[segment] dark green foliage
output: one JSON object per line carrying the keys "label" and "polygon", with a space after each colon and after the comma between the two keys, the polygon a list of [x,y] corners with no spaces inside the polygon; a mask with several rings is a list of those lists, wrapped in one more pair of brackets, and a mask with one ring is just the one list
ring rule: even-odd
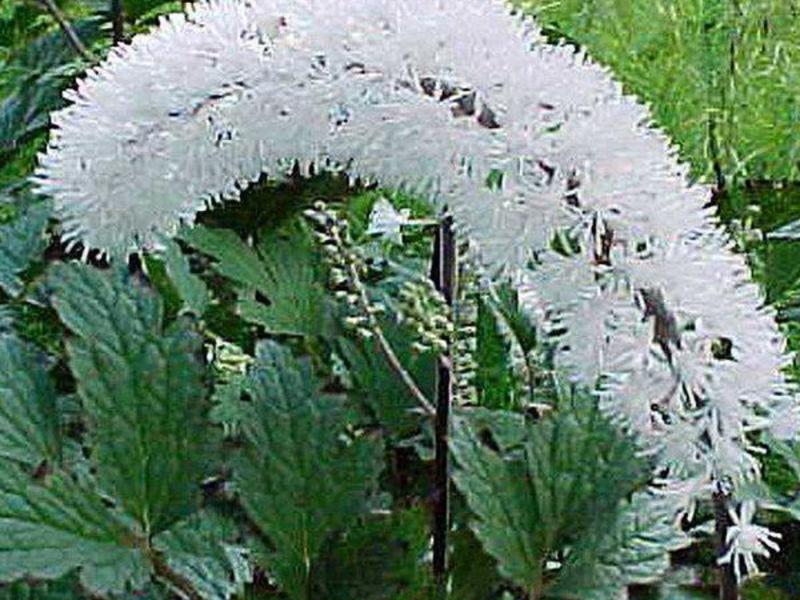
{"label": "dark green foliage", "polygon": [[327,543],[318,562],[312,571],[312,598],[324,600],[423,600],[427,581],[423,559],[428,545],[428,518],[422,510],[417,508],[394,514],[370,516],[349,531],[333,538]]}
{"label": "dark green foliage", "polygon": [[210,304],[210,293],[206,285],[201,278],[192,272],[189,262],[183,254],[178,244],[174,240],[164,239],[163,265],[165,272],[183,306],[181,309],[202,318]]}
{"label": "dark green foliage", "polygon": [[20,581],[0,588],[0,597],[4,600],[72,600],[78,596],[79,592],[76,582],[72,576],[46,584],[32,584]]}
{"label": "dark green foliage", "polygon": [[451,556],[452,592],[451,597],[455,600],[484,600],[497,597],[497,593],[502,587],[507,587],[497,570],[496,561],[485,550],[470,528],[463,522],[459,528],[451,533]]}
{"label": "dark green foliage", "polygon": [[124,591],[129,584],[135,587],[142,586],[149,576],[149,566],[139,543],[127,527],[123,516],[108,508],[100,496],[72,482],[68,475],[57,473],[49,477],[46,483],[36,481],[9,462],[0,463],[0,525],[4,534],[0,540],[0,581],[12,581],[28,576],[43,579],[52,579],[60,577],[77,567],[81,567],[81,583],[96,594]]}
{"label": "dark green foliage", "polygon": [[293,358],[289,350],[274,343],[264,342],[258,348],[257,362],[246,388],[252,400],[251,417],[243,423],[247,445],[241,458],[235,466],[237,488],[249,516],[273,546],[267,566],[291,598],[309,600],[314,597],[310,585],[311,569],[327,537],[346,526],[367,510],[369,495],[374,490],[380,467],[381,444],[359,432],[346,432],[348,414],[342,398],[324,394],[308,363]]}
{"label": "dark green foliage", "polygon": [[[409,391],[391,370],[382,356],[376,352],[373,345],[368,342],[357,343],[349,338],[343,337],[338,340],[338,348],[352,384],[351,397],[360,402],[387,434],[399,440],[408,437],[418,429],[420,422],[416,401]],[[431,397],[434,387],[434,362],[429,355],[414,355],[410,349],[410,336],[404,336],[402,328],[386,327],[387,335],[400,359],[427,395]]]}
{"label": "dark green foliage", "polygon": [[[82,67],[81,61],[60,30],[53,30],[28,44],[7,63],[3,67],[3,73],[0,77],[0,91],[4,92],[4,98],[0,103],[0,166],[6,155],[32,136],[49,126],[49,113],[63,106],[62,90]],[[100,36],[100,22],[96,19],[88,19],[74,24],[77,34],[88,44]]]}
{"label": "dark green foliage", "polygon": [[45,232],[51,213],[50,203],[43,202],[29,206],[8,223],[0,224],[0,290],[11,296],[18,296],[25,285],[19,276],[35,261],[40,259],[46,245]]}
{"label": "dark green foliage", "polygon": [[477,325],[477,350],[476,357],[478,365],[476,373],[476,383],[481,405],[498,409],[511,407],[516,389],[508,355],[508,347],[505,339],[498,331],[498,322],[485,300],[479,303]]}
{"label": "dark green foliage", "polygon": [[[166,564],[175,572],[189,581],[198,594],[210,600],[225,600],[233,596],[239,596],[243,593],[245,585],[253,579],[247,550],[241,546],[239,538],[240,532],[235,522],[211,511],[201,511],[179,523],[170,530],[159,535],[154,540],[154,548],[166,556]],[[180,594],[184,590],[176,589]]]}
{"label": "dark green foliage", "polygon": [[93,452],[100,482],[115,494],[147,534],[162,530],[177,519],[187,515],[196,505],[199,493],[198,482],[207,466],[208,456],[204,451],[206,403],[198,357],[201,341],[182,321],[165,328],[160,299],[135,281],[116,274],[104,274],[87,266],[59,265],[54,268],[49,279],[53,292],[53,303],[62,320],[75,335],[67,343],[71,369],[77,380],[78,390],[88,416]]}
{"label": "dark green foliage", "polygon": [[55,405],[56,393],[42,364],[42,357],[35,357],[33,351],[19,340],[7,335],[0,335],[0,459],[13,460],[33,469],[46,462],[57,462],[60,456],[60,443],[59,424]]}
{"label": "dark green foliage", "polygon": [[243,319],[262,326],[269,333],[300,335],[317,335],[325,331],[327,302],[318,263],[310,235],[295,222],[281,231],[261,230],[253,248],[248,245],[232,230],[196,227],[183,233],[183,237],[187,243],[216,260],[215,269],[223,276],[234,282],[238,290],[238,310]]}
{"label": "dark green foliage", "polygon": [[[552,597],[608,598],[628,583],[653,579],[668,568],[667,552],[675,548],[676,539],[668,511],[657,509],[657,504],[644,495],[636,495],[629,506],[628,497],[646,481],[646,466],[634,456],[631,442],[619,434],[586,399],[562,399],[553,415],[533,424],[520,418],[493,419],[491,413],[479,413],[479,419],[462,418],[456,423],[453,450],[458,466],[453,478],[476,517],[471,526],[488,552],[497,560],[500,572],[536,597],[542,593]],[[549,560],[561,563],[559,568],[548,567]]]}

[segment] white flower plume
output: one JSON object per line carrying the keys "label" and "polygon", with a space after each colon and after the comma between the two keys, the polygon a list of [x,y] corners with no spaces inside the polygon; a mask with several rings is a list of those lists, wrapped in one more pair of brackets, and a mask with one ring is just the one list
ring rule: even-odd
{"label": "white flower plume", "polygon": [[[664,135],[652,127],[647,109],[625,94],[608,72],[571,47],[545,45],[534,23],[512,15],[501,1],[481,0],[207,0],[165,20],[153,31],[119,48],[66,95],[72,104],[53,115],[54,131],[35,178],[40,192],[54,197],[70,237],[117,251],[149,243],[218,198],[236,198],[241,190],[264,173],[279,178],[297,164],[304,174],[316,169],[340,170],[350,177],[423,194],[451,210],[464,230],[479,244],[486,265],[509,276],[520,288],[522,305],[538,317],[557,348],[557,360],[575,379],[597,390],[602,406],[668,466],[670,480],[692,481],[686,490],[706,490],[710,481],[736,481],[759,476],[750,436],[764,428],[779,436],[795,435],[800,425],[796,401],[780,373],[787,360],[783,340],[741,256],[737,256],[706,205],[710,190],[691,183]],[[565,240],[562,251],[554,251],[553,238]]]}

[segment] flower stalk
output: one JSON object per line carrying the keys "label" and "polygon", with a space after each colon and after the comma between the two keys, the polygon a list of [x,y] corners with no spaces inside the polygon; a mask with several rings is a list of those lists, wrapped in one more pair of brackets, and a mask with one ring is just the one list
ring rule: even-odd
{"label": "flower stalk", "polygon": [[357,252],[352,246],[346,222],[322,202],[317,202],[312,209],[305,211],[305,215],[314,225],[316,237],[321,244],[326,261],[329,265],[331,282],[336,289],[336,296],[346,300],[348,306],[353,307],[352,314],[345,318],[345,324],[356,331],[361,338],[374,340],[380,352],[391,368],[416,400],[420,409],[426,415],[433,418],[436,414],[436,409],[421,390],[395,353],[385,335],[377,316],[384,311],[383,306],[372,302],[362,281],[361,272],[363,265]]}

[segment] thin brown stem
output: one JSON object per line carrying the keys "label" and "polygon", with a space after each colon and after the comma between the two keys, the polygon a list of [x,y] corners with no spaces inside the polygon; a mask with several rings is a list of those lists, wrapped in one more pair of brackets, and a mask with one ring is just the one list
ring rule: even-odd
{"label": "thin brown stem", "polygon": [[426,415],[431,416],[435,415],[435,409],[425,395],[419,388],[413,378],[404,367],[395,353],[379,326],[373,326],[371,329],[374,334],[380,350],[392,369],[398,376],[410,392],[415,398]]}
{"label": "thin brown stem", "polygon": [[47,11],[57,23],[66,37],[69,43],[81,57],[90,62],[95,60],[95,58],[82,41],[77,33],[63,13],[55,3],[54,0],[35,0],[35,3]]}
{"label": "thin brown stem", "polygon": [[377,343],[379,349],[389,365],[416,400],[426,415],[433,417],[437,412],[430,402],[400,361],[386,337],[376,317],[372,314],[370,302],[355,265],[350,263],[348,267],[350,277],[357,292],[359,305],[359,309],[366,315],[368,315],[369,329],[372,333]]}
{"label": "thin brown stem", "polygon": [[374,338],[381,353],[392,370],[413,396],[424,413],[430,417],[435,416],[435,409],[399,359],[385,335],[377,316],[359,272],[360,261],[351,248],[346,222],[342,222],[334,212],[328,211],[323,202],[319,202],[305,214],[315,223],[318,239],[322,240],[323,246],[333,258],[333,263],[347,283],[347,295],[359,314],[357,320],[363,324],[358,328],[362,336]]}

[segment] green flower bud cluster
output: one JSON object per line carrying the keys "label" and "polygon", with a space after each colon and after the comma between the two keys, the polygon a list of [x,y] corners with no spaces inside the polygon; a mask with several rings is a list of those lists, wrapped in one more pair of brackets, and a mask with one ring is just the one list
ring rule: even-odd
{"label": "green flower bud cluster", "polygon": [[412,344],[413,350],[420,353],[429,352],[443,354],[449,351],[454,335],[454,325],[450,308],[442,295],[435,287],[432,281],[424,279],[404,281],[399,292],[399,303],[398,318],[401,322],[409,326],[417,340]]}
{"label": "green flower bud cluster", "polygon": [[213,370],[215,381],[222,383],[229,383],[245,375],[249,365],[253,363],[254,359],[243,351],[240,347],[209,332],[211,339],[206,344],[206,357]]}
{"label": "green flower bud cluster", "polygon": [[335,296],[348,309],[343,321],[346,327],[352,330],[361,338],[368,339],[373,337],[376,324],[376,317],[386,311],[385,306],[370,299],[362,280],[368,270],[366,262],[358,247],[354,245],[350,236],[347,221],[340,216],[337,211],[328,207],[326,203],[318,200],[311,209],[307,209],[304,213],[313,226],[314,234],[323,252],[323,258],[329,270],[329,285]]}
{"label": "green flower bud cluster", "polygon": [[480,294],[479,271],[469,244],[464,244],[459,255],[458,296],[454,309],[455,332],[452,353],[452,361],[455,386],[455,402],[463,406],[476,403],[478,396],[475,382],[478,365],[476,359],[477,349],[477,330],[478,310]]}
{"label": "green flower bud cluster", "polygon": [[214,381],[214,391],[211,398],[213,405],[209,414],[211,422],[221,427],[225,439],[234,439],[239,435],[244,413],[242,409],[241,398],[242,387],[246,378],[249,366],[254,363],[255,359],[238,346],[210,332],[205,333],[211,338],[206,344],[207,361],[211,365]]}

